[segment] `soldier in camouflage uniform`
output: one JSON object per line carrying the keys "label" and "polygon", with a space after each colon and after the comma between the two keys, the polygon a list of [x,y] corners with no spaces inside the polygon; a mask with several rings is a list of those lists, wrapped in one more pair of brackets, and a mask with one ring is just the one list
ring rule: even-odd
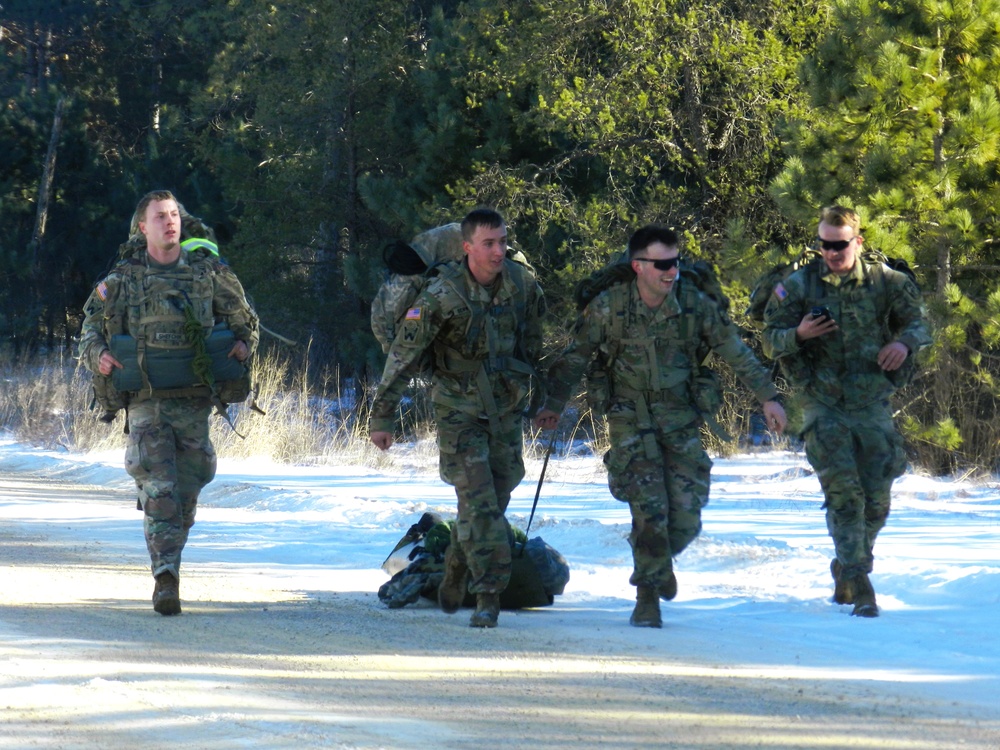
{"label": "soldier in camouflage uniform", "polygon": [[[100,282],[86,303],[80,346],[80,360],[92,373],[108,376],[124,367],[108,348],[115,334],[127,334],[143,342],[150,360],[158,346],[178,350],[193,348],[184,327],[195,318],[204,332],[212,329],[216,322],[227,322],[236,339],[228,356],[244,362],[255,350],[258,339],[257,319],[236,276],[223,262],[181,251],[182,209],[169,191],[154,191],[141,198],[132,224],[145,239],[145,250],[115,268]],[[209,438],[208,419],[212,409],[211,390],[204,384],[166,391],[147,388],[128,394],[126,469],[136,482],[144,518],[144,529],[154,580],[153,609],[164,615],[180,614],[179,573],[182,551],[194,522],[199,491],[215,477],[216,456]]]}
{"label": "soldier in camouflage uniform", "polygon": [[511,493],[524,476],[521,421],[528,399],[530,378],[541,349],[541,318],[545,311],[543,294],[527,268],[507,258],[506,225],[501,215],[491,209],[476,209],[462,221],[464,260],[449,267],[429,283],[409,309],[388,353],[384,373],[372,407],[369,433],[374,444],[384,451],[391,446],[395,410],[409,382],[408,370],[428,349],[433,356],[432,399],[437,427],[441,478],[455,487],[459,508],[445,562],[445,576],[439,591],[439,604],[444,612],[456,612],[468,591],[476,594],[477,606],[469,624],[474,627],[496,627],[499,611],[499,595],[508,584],[511,568],[510,530],[504,515]]}
{"label": "soldier in camouflage uniform", "polygon": [[858,214],[838,205],[822,210],[817,234],[823,262],[806,265],[775,287],[765,311],[764,351],[779,361],[802,405],[807,458],[816,471],[824,493],[827,525],[837,551],[830,568],[835,582],[834,602],[854,605],[852,615],[875,618],[879,613],[869,575],[873,569],[873,545],[889,514],[891,483],[905,471],[906,461],[902,439],[895,429],[889,401],[901,368],[911,365],[913,354],[931,341],[918,288],[907,275],[859,258],[862,239]]}
{"label": "soldier in camouflage uniform", "polygon": [[[595,357],[604,363],[611,392],[607,411],[611,448],[605,457],[612,496],[629,504],[632,517],[631,543],[634,565],[630,583],[637,587],[637,603],[630,622],[637,627],[662,627],[659,599],[672,600],[678,589],[672,561],[701,531],[701,510],[708,502],[711,461],[701,443],[702,418],[693,387],[701,366],[697,352],[703,343],[728,363],[762,403],[768,426],[780,432],[786,419],[768,372],[739,337],[739,332],[719,305],[686,278],[678,279],[678,237],[672,229],[648,225],[636,231],[629,240],[629,259],[636,278],[606,290],[587,305],[576,325],[572,343],[548,370],[548,398],[535,423],[544,429],[554,426],[573,388]],[[616,328],[615,317],[624,318]]]}

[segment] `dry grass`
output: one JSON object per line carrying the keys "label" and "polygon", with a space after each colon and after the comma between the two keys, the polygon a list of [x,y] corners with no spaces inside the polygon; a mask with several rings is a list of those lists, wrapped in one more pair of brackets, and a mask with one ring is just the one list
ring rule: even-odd
{"label": "dry grass", "polygon": [[[210,423],[213,442],[221,458],[265,458],[284,463],[354,462],[377,466],[385,460],[368,439],[365,399],[341,391],[337,373],[313,373],[307,368],[308,351],[299,357],[271,351],[255,359],[252,369],[256,403],[267,415],[251,410],[249,402],[229,407],[233,428],[222,418],[213,417]],[[62,447],[75,453],[125,448],[124,411],[109,425],[98,420],[99,412],[91,409],[90,374],[67,356],[38,356],[13,362],[6,358],[0,373],[0,428],[10,431],[17,439],[46,448]]]}
{"label": "dry grass", "polygon": [[[342,380],[335,371],[311,372],[308,349],[292,355],[286,350],[272,350],[255,357],[252,369],[255,404],[267,414],[259,414],[247,403],[233,405],[228,409],[233,425],[215,416],[210,421],[212,440],[221,458],[242,459],[260,458],[288,464],[350,463],[380,468],[427,469],[436,463],[435,431],[425,390],[418,389],[400,410],[400,423],[410,445],[407,451],[380,452],[368,441],[368,394],[343,389]],[[16,360],[4,357],[0,370],[0,428],[9,430],[20,440],[49,448],[62,447],[75,453],[124,449],[124,416],[121,412],[111,425],[98,421],[99,412],[91,409],[90,375],[66,354]],[[552,457],[575,455],[603,455],[609,447],[606,421],[589,411],[582,398],[569,406],[558,430]],[[737,434],[747,425],[739,423],[753,406],[738,396],[739,390],[726,388],[727,397],[719,420]],[[525,435],[525,458],[530,462],[542,461],[549,446],[550,434],[528,428]],[[737,448],[706,433],[707,446],[713,455],[727,455]]]}

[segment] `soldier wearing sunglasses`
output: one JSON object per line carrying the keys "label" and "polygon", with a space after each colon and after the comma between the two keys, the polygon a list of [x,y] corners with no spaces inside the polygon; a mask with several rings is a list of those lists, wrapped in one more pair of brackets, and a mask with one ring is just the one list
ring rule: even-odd
{"label": "soldier wearing sunglasses", "polygon": [[[741,339],[737,328],[718,304],[679,272],[678,235],[670,228],[648,225],[636,231],[629,240],[629,259],[635,280],[615,284],[591,301],[577,322],[572,343],[548,370],[548,399],[534,422],[539,428],[553,428],[574,387],[595,360],[607,377],[610,394],[606,408],[612,447],[605,457],[612,496],[630,505],[633,527],[629,538],[634,562],[630,583],[637,588],[636,605],[629,622],[636,627],[662,627],[659,599],[672,600],[678,592],[673,560],[701,531],[701,509],[708,503],[711,461],[701,442],[702,413],[698,399],[698,379],[703,376],[702,352],[706,350],[724,359],[762,403],[768,426],[780,434],[787,422],[768,372]],[[588,387],[593,387],[592,370],[588,372]]]}
{"label": "soldier wearing sunglasses", "polygon": [[891,483],[905,471],[906,460],[902,438],[895,429],[889,400],[895,389],[901,367],[931,340],[918,288],[906,275],[860,257],[863,241],[858,214],[849,209],[835,205],[821,211],[817,241],[823,262],[804,266],[775,287],[765,311],[764,352],[779,361],[801,405],[807,458],[816,472],[824,492],[827,526],[837,553],[831,564],[836,604],[853,604],[852,616],[877,617],[879,612],[869,574],[873,569],[873,546],[889,515]]}

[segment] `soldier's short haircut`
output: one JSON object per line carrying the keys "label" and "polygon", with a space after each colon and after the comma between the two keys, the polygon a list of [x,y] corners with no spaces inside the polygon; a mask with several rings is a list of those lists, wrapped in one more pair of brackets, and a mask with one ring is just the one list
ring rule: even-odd
{"label": "soldier's short haircut", "polygon": [[494,229],[505,225],[505,221],[502,215],[494,209],[486,208],[477,208],[467,214],[461,222],[461,228],[463,240],[467,242],[471,242],[477,228],[482,226],[487,228]]}
{"label": "soldier's short haircut", "polygon": [[139,222],[145,221],[145,214],[148,207],[152,202],[157,201],[172,200],[178,205],[178,209],[182,217],[186,212],[170,190],[152,190],[142,197],[138,203],[134,212],[130,226],[130,237],[139,234]]}
{"label": "soldier's short haircut", "polygon": [[630,259],[643,252],[654,242],[660,242],[668,248],[677,248],[679,244],[679,237],[673,229],[662,225],[646,225],[635,231],[628,240],[628,254]]}
{"label": "soldier's short haircut", "polygon": [[837,205],[824,207],[820,214],[820,223],[825,223],[831,226],[849,226],[857,235],[860,231],[860,218],[856,212],[851,209]]}

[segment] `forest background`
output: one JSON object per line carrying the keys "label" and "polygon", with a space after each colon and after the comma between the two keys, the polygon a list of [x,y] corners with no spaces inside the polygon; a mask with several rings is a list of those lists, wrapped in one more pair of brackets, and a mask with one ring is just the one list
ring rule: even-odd
{"label": "forest background", "polygon": [[[564,345],[574,317],[572,290],[578,280],[616,255],[636,225],[659,221],[683,232],[685,256],[708,260],[719,268],[739,324],[753,280],[765,268],[796,256],[813,241],[818,208],[838,201],[860,211],[867,245],[913,265],[925,294],[936,337],[918,378],[897,396],[900,421],[916,462],[931,472],[997,471],[1000,451],[997,404],[1000,346],[1000,0],[702,0],[502,0],[455,2],[380,0],[0,0],[0,353],[9,358],[72,352],[83,303],[123,243],[137,198],[152,188],[172,189],[189,210],[211,224],[267,327],[299,341],[302,366],[330,372],[365,395],[381,373],[382,354],[368,328],[369,304],[383,276],[382,250],[386,243],[459,218],[479,204],[503,211],[514,239],[536,268],[550,303],[548,342],[552,352]],[[728,405],[729,424],[749,411],[743,395]]]}

